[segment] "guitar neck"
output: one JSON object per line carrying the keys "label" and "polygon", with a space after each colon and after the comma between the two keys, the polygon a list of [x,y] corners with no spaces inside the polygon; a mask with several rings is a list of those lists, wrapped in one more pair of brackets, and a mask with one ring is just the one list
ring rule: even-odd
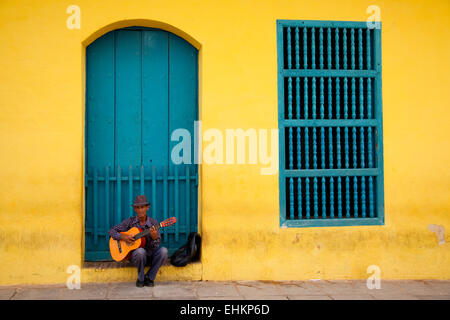
{"label": "guitar neck", "polygon": [[[147,236],[149,233],[150,235],[150,227],[149,229],[145,229],[145,230],[135,235],[134,238],[134,239],[138,240],[137,239]],[[161,224],[157,224],[159,225],[154,225],[155,229],[158,230],[161,226]]]}

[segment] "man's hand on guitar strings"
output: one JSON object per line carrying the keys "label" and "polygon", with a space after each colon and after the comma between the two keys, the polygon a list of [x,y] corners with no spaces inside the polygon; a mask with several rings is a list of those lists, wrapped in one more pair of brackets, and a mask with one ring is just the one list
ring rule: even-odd
{"label": "man's hand on guitar strings", "polygon": [[125,241],[128,244],[132,244],[135,240],[133,236],[126,234],[121,234],[121,240]]}
{"label": "man's hand on guitar strings", "polygon": [[155,227],[153,225],[150,229],[150,235],[153,240],[156,240],[158,238],[158,234]]}

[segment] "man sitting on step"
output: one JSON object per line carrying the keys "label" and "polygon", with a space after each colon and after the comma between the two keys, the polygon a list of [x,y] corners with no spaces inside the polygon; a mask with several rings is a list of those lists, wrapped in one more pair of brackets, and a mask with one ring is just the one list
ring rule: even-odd
{"label": "man sitting on step", "polygon": [[[132,244],[135,240],[133,236],[121,233],[126,231],[133,227],[144,229],[150,229],[150,234],[146,236],[146,243],[144,248],[138,248],[132,251],[130,257],[130,261],[137,267],[138,275],[136,286],[140,288],[144,286],[154,286],[154,281],[158,271],[168,257],[168,250],[164,247],[160,247],[161,239],[159,228],[154,227],[159,225],[158,221],[146,215],[150,205],[145,195],[140,195],[135,198],[133,207],[137,215],[127,219],[110,229],[109,234],[114,240],[123,240],[129,244]],[[144,269],[146,265],[150,265],[150,268],[146,274],[144,274]]]}

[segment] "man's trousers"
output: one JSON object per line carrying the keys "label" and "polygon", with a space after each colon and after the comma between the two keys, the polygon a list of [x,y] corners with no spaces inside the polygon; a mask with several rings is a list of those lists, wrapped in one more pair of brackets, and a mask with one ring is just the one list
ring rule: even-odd
{"label": "man's trousers", "polygon": [[[155,250],[151,252],[147,252],[144,248],[139,248],[135,250],[131,253],[130,261],[137,267],[138,273],[138,281],[144,281],[144,277],[154,281],[156,277],[157,273],[159,269],[164,263],[168,257],[168,249],[164,247],[160,247]],[[146,274],[144,274],[144,267],[150,264],[150,268]]]}

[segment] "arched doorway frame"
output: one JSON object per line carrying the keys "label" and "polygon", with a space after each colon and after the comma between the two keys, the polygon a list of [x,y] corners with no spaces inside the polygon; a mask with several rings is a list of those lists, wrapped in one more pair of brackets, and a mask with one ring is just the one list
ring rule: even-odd
{"label": "arched doorway frame", "polygon": [[[81,191],[81,202],[82,230],[80,230],[82,234],[81,239],[81,257],[80,266],[85,260],[85,246],[86,208],[85,179],[86,173],[85,152],[86,134],[85,130],[86,110],[86,50],[89,45],[102,36],[109,32],[120,29],[132,27],[142,27],[158,29],[172,33],[185,40],[198,50],[198,82],[197,86],[198,90],[198,120],[202,122],[202,56],[203,52],[201,43],[193,37],[179,28],[167,23],[155,20],[139,19],[132,19],[113,22],[94,31],[81,42],[81,75],[82,119],[81,118],[82,133],[81,182],[82,180]],[[202,232],[202,221],[201,216],[202,200],[202,168],[201,161],[198,165],[197,210],[197,230],[200,235]],[[202,147],[198,151],[198,159],[202,159]]]}

